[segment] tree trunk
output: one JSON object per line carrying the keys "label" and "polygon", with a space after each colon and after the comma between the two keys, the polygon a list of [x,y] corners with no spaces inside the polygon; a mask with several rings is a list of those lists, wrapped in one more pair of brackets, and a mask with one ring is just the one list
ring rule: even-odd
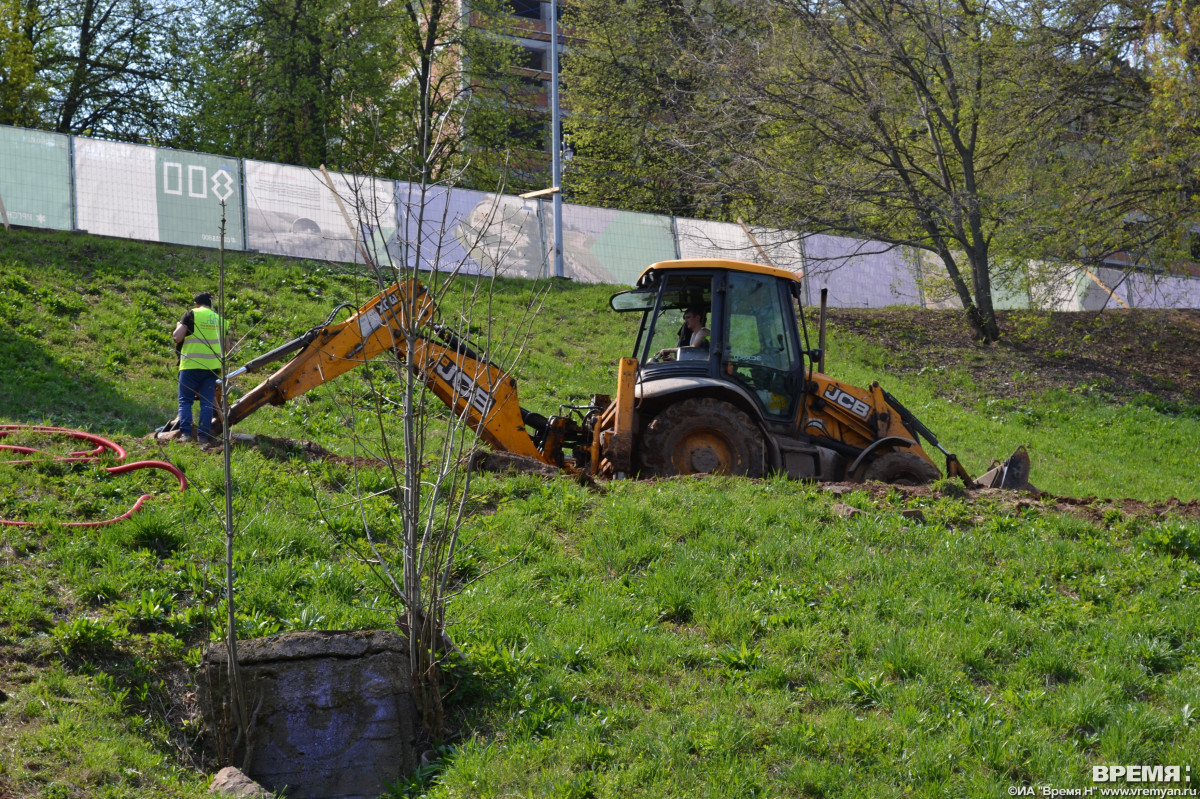
{"label": "tree trunk", "polygon": [[57,132],[71,134],[79,132],[74,129],[76,115],[82,102],[84,91],[84,84],[91,66],[92,48],[96,34],[93,26],[96,7],[92,0],[84,3],[82,19],[80,23],[77,46],[77,50],[72,60],[72,75],[62,104],[56,129]]}
{"label": "tree trunk", "polygon": [[974,305],[968,309],[968,321],[976,335],[983,343],[991,344],[999,340],[1000,333],[994,310],[989,260],[986,243],[981,243],[967,254],[973,280],[974,292]]}
{"label": "tree trunk", "polygon": [[937,252],[941,258],[961,303],[968,323],[977,339],[985,343],[993,343],[998,340],[1000,335],[994,312],[988,263],[985,246],[981,255],[979,246],[966,254],[972,281],[968,284],[952,252],[944,247]]}

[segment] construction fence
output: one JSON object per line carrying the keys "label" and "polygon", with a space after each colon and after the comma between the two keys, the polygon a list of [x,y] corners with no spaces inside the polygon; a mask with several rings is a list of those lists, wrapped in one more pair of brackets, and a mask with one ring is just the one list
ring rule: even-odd
{"label": "construction fence", "polygon": [[[347,263],[401,263],[410,267],[533,277],[553,274],[553,201],[460,189],[431,187],[327,171],[0,126],[0,211],[6,224],[211,248],[222,245],[231,249]],[[943,267],[925,252],[872,241],[566,204],[561,204],[565,277],[588,283],[632,284],[647,264],[677,258],[730,258],[773,265],[805,273],[804,289],[811,302],[826,288],[831,307],[952,306],[957,304]],[[1108,305],[1156,308],[1200,308],[1200,279],[1109,269],[1089,270],[1057,264],[1002,264],[996,271],[996,307],[1093,311]]]}

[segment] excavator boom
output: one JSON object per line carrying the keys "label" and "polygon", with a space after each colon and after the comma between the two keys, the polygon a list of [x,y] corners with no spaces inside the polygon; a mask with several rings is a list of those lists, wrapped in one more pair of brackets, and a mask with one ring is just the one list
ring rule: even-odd
{"label": "excavator boom", "polygon": [[560,456],[543,452],[526,429],[513,378],[475,353],[461,337],[435,323],[437,310],[426,288],[416,281],[404,281],[388,287],[343,322],[317,326],[300,337],[252,361],[231,375],[252,371],[296,351],[294,357],[229,407],[226,424],[233,426],[265,405],[280,405],[335,378],[389,351],[412,366],[429,389],[480,435],[491,448],[559,465]]}

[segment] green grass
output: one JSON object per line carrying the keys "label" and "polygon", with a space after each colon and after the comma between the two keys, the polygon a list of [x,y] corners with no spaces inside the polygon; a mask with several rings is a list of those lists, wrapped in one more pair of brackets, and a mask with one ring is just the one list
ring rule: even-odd
{"label": "green grass", "polygon": [[1017,514],[940,498],[921,502],[926,521],[914,524],[899,514],[908,503],[898,495],[879,503],[853,496],[866,515],[845,521],[830,511],[833,499],[812,488],[782,481],[672,480],[651,485],[623,484],[598,497],[563,482],[532,501],[510,506],[488,522],[491,533],[524,528],[531,553],[523,562],[463,600],[474,677],[491,683],[488,736],[474,735],[459,749],[432,796],[570,795],[829,796],[1003,796],[1009,784],[1086,785],[1091,763],[1193,763],[1200,734],[1190,714],[1196,694],[1199,571],[1194,561],[1176,558],[1155,542],[1169,524],[1139,522],[1103,528],[1029,508]]}
{"label": "green grass", "polygon": [[[452,602],[450,632],[467,656],[446,679],[453,734],[436,761],[393,793],[406,796],[709,797],[1007,796],[1010,785],[1089,787],[1092,764],[1200,765],[1200,523],[1178,518],[1101,513],[1099,523],[1056,513],[1048,503],[971,499],[951,483],[929,496],[858,491],[842,496],[789,480],[693,479],[609,483],[592,490],[568,478],[483,474],[476,478],[455,576],[462,589]],[[0,739],[0,797],[200,797],[215,766],[198,751],[193,669],[224,614],[221,457],[182,444],[156,445],[142,436],[174,413],[169,330],[194,291],[216,283],[211,253],[59,234],[7,233],[0,237],[0,422],[68,424],[116,438],[137,459],[166,458],[188,473],[188,492],[151,470],[111,477],[93,465],[0,466],[0,514],[40,521],[37,527],[0,527]],[[1196,498],[1190,450],[1196,420],[1068,392],[1040,398],[1036,408],[999,406],[963,385],[968,407],[940,400],[937,388],[955,375],[891,376],[864,341],[834,334],[829,371],[857,384],[879,381],[911,407],[975,470],[1021,443],[1034,454],[1034,482],[1059,494]],[[395,615],[384,590],[353,552],[362,535],[347,465],[276,460],[250,448],[233,452],[240,633],[386,627]],[[516,367],[524,405],[545,412],[613,386],[613,359],[630,351],[630,319],[607,312],[608,288],[554,284],[526,358]],[[231,292],[247,358],[321,321],[335,302],[356,296],[354,277],[321,265],[230,255]],[[356,376],[344,384],[248,418],[244,430],[309,439],[349,455],[346,416],[356,400]],[[65,529],[55,522],[115,515],[146,491],[159,495],[127,523],[92,530]],[[530,286],[500,282],[497,324],[516,318]],[[378,497],[362,509],[369,524],[385,530],[392,510]],[[367,469],[356,476],[369,489],[383,486],[383,476]],[[846,519],[833,506],[840,501],[864,512]]]}

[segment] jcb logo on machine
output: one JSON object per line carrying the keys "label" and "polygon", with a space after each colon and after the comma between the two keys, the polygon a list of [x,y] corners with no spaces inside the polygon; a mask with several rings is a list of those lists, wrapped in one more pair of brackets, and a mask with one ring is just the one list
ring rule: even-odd
{"label": "jcb logo on machine", "polygon": [[443,356],[439,361],[434,370],[437,376],[445,381],[453,391],[455,396],[463,398],[483,416],[487,414],[492,403],[492,398],[489,392],[483,387],[476,384],[460,367],[447,357]]}
{"label": "jcb logo on machine", "polygon": [[383,294],[375,306],[359,317],[358,324],[360,335],[364,338],[368,337],[377,330],[385,326],[385,314],[389,319],[393,317],[400,305],[401,297],[397,288],[392,288]]}
{"label": "jcb logo on machine", "polygon": [[834,386],[829,386],[823,395],[825,399],[846,409],[865,420],[870,416],[870,408],[868,404],[862,400],[856,398],[842,390]]}

